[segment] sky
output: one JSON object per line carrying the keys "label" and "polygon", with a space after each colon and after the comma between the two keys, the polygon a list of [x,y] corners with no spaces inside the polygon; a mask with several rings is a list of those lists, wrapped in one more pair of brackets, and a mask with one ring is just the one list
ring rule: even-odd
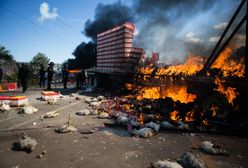
{"label": "sky", "polygon": [[[11,53],[17,61],[26,62],[30,61],[38,52],[44,53],[52,62],[61,63],[69,58],[73,58],[72,53],[77,46],[83,41],[89,41],[89,39],[82,34],[85,21],[94,17],[94,12],[97,4],[101,2],[100,0],[44,0],[0,0],[0,19],[1,23],[0,34],[0,45],[2,45],[11,52]],[[104,0],[103,4],[107,3],[111,3],[115,0]]]}
{"label": "sky", "polygon": [[[144,48],[148,56],[153,52],[159,52],[161,61],[169,64],[176,63],[182,63],[189,54],[197,55],[208,56],[214,46],[217,42],[231,17],[241,1],[242,0],[141,0],[43,0],[0,0],[0,19],[1,23],[0,30],[0,44],[7,48],[17,61],[28,62],[39,52],[44,53],[52,61],[56,63],[62,63],[69,58],[74,58],[72,53],[77,46],[82,42],[88,42],[93,39],[87,37],[81,32],[85,30],[85,22],[90,19],[88,28],[93,29],[101,29],[103,23],[115,23],[127,19],[132,20],[136,26],[136,31],[134,39],[134,46]],[[238,44],[237,48],[244,44],[245,36],[244,31],[240,31],[233,43]]]}

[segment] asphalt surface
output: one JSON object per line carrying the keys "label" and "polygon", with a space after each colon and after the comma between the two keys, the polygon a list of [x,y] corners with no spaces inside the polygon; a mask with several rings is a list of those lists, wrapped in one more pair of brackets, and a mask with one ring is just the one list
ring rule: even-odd
{"label": "asphalt surface", "polygon": [[[0,113],[0,168],[10,168],[14,167],[19,168],[46,167],[57,167],[62,168],[75,167],[96,168],[105,167],[112,168],[123,167],[139,168],[150,167],[150,162],[155,162],[161,159],[169,159],[175,162],[185,152],[191,152],[200,156],[205,162],[207,168],[243,168],[248,167],[248,139],[244,137],[225,136],[221,136],[205,134],[173,133],[160,133],[150,138],[143,138],[131,137],[124,128],[110,128],[104,127],[104,122],[111,122],[107,119],[99,119],[95,116],[79,116],[74,113],[84,109],[92,109],[83,101],[75,100],[75,97],[69,97],[70,93],[76,92],[72,89],[65,90],[59,89],[64,94],[64,98],[60,99],[55,105],[48,105],[47,102],[40,100],[42,89],[32,89],[23,94],[19,92],[5,93],[0,93],[10,95],[27,95],[31,104],[39,109],[37,113],[26,115],[18,114],[18,108],[14,109],[6,113]],[[13,143],[17,141],[24,132],[38,141],[38,145],[32,153],[28,153],[12,149]],[[199,147],[200,142],[208,140],[219,145],[231,154],[228,156],[222,156],[210,155],[200,150]],[[69,112],[72,117],[72,125],[82,131],[94,129],[97,132],[90,134],[83,134],[79,132],[59,134],[55,132],[55,128],[60,127],[68,121]],[[58,117],[40,120],[40,116],[45,113],[54,110],[58,110],[59,114]],[[36,156],[45,150],[47,152],[41,158],[36,158]],[[89,97],[89,94],[82,93],[80,96]],[[97,96],[101,94],[94,93],[90,96]]]}

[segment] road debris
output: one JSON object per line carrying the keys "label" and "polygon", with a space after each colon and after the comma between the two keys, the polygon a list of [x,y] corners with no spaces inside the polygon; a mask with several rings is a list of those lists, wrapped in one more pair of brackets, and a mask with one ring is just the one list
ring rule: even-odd
{"label": "road debris", "polygon": [[225,150],[223,149],[219,146],[220,145],[214,144],[210,141],[205,141],[201,143],[201,149],[202,149],[206,152],[210,154],[217,155],[226,155],[226,156],[230,154]]}
{"label": "road debris", "polygon": [[32,114],[38,111],[38,108],[36,108],[30,105],[27,105],[23,107],[19,112],[21,114]]}
{"label": "road debris", "polygon": [[53,105],[57,104],[57,98],[50,98],[52,99],[48,99],[47,102],[49,105]]}
{"label": "road debris", "polygon": [[55,132],[60,133],[61,133],[76,132],[78,129],[72,126],[72,124],[71,113],[70,113],[68,118],[68,122],[66,124],[61,127],[55,129]]}
{"label": "road debris", "polygon": [[86,109],[83,110],[75,113],[77,114],[75,115],[83,116],[87,116],[91,114],[91,111],[90,111]]}
{"label": "road debris", "polygon": [[0,111],[6,112],[5,111],[11,110],[10,105],[3,102],[0,107]]}
{"label": "road debris", "polygon": [[42,114],[40,118],[42,119],[45,118],[54,118],[59,115],[59,114],[57,110],[53,111],[51,111],[44,114],[43,116]]}
{"label": "road debris", "polygon": [[151,164],[151,167],[156,168],[183,168],[181,165],[176,162],[171,161],[167,160],[160,160],[156,162]]}
{"label": "road debris", "polygon": [[17,143],[14,144],[14,146],[17,150],[21,150],[25,151],[29,153],[33,151],[38,143],[37,143],[36,139],[33,138],[28,136],[29,135],[24,134]]}
{"label": "road debris", "polygon": [[138,130],[134,129],[134,131],[132,133],[133,135],[142,137],[147,138],[153,136],[154,134],[153,130],[150,128],[144,127],[146,128],[142,128]]}
{"label": "road debris", "polygon": [[204,162],[200,157],[193,154],[189,152],[185,153],[184,153],[178,161],[178,163],[179,163],[185,168],[204,168],[206,167]]}

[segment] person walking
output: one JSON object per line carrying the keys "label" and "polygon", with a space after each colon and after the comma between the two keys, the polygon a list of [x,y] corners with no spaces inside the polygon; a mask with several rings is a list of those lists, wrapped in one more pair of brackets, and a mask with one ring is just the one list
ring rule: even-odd
{"label": "person walking", "polygon": [[39,72],[40,82],[39,83],[40,87],[45,87],[45,73],[46,73],[43,65],[41,65],[40,68]]}
{"label": "person walking", "polygon": [[64,64],[62,71],[63,81],[64,89],[67,89],[67,84],[69,75],[68,64]]}
{"label": "person walking", "polygon": [[30,72],[27,66],[28,65],[22,64],[21,68],[19,69],[18,76],[18,86],[22,86],[22,92],[25,93],[28,87],[28,80],[29,72]]}
{"label": "person walking", "polygon": [[48,82],[47,86],[47,90],[51,90],[51,85],[54,73],[54,64],[55,63],[51,62],[50,61],[49,66],[47,70],[47,78]]}

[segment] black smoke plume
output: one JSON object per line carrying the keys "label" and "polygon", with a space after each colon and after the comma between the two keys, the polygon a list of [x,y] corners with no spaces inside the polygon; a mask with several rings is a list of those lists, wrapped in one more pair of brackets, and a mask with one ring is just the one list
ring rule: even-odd
{"label": "black smoke plume", "polygon": [[134,21],[132,10],[128,7],[124,5],[120,2],[116,2],[116,3],[106,5],[102,4],[98,4],[95,10],[95,15],[94,20],[90,20],[90,19],[85,22],[84,30],[82,33],[88,37],[92,39],[90,40],[93,40],[87,43],[83,42],[79,45],[77,47],[73,53],[74,57],[75,55],[75,60],[69,60],[69,63],[71,67],[83,68],[88,68],[92,67],[96,65],[96,38],[97,34],[107,30],[115,26],[120,25],[126,22],[130,22]]}

